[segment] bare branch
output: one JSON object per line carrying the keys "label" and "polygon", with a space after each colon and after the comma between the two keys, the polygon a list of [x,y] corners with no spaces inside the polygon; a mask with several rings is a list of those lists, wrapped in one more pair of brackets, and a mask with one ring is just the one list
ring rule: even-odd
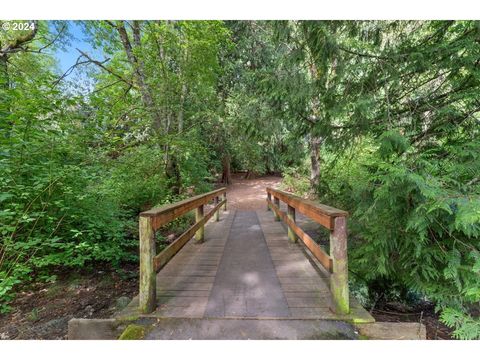
{"label": "bare branch", "polygon": [[[82,53],[77,59],[75,63],[62,74],[58,79],[53,82],[52,87],[54,87],[58,85],[61,81],[73,72],[73,71],[77,66],[91,63],[93,62],[89,59],[82,61],[81,60],[85,57]],[[107,59],[102,62],[102,64],[108,61],[110,59]]]}
{"label": "bare branch", "polygon": [[62,27],[60,30],[57,34],[50,42],[39,49],[38,48],[37,52],[40,53],[45,49],[51,46],[58,40],[65,30],[66,29],[66,25],[64,23]]}
{"label": "bare branch", "polygon": [[108,58],[103,61],[99,61],[92,58],[86,53],[76,48],[77,51],[91,62],[117,78],[118,79],[131,86],[131,87],[135,87],[135,85],[130,81],[121,76],[105,66],[104,67],[104,63],[105,63],[111,59]]}

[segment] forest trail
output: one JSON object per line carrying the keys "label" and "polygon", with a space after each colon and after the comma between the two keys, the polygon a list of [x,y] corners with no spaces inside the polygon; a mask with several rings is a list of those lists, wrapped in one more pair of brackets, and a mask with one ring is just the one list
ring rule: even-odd
{"label": "forest trail", "polygon": [[229,208],[237,210],[256,210],[265,208],[266,204],[265,202],[266,196],[265,190],[267,187],[278,188],[282,180],[282,178],[278,176],[265,176],[252,179],[244,179],[245,174],[241,173],[232,174],[232,183],[227,186],[228,196],[228,204]]}

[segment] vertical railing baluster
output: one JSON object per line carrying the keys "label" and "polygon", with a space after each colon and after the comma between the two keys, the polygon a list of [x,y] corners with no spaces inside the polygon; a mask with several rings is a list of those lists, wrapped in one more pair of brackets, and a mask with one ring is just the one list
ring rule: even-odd
{"label": "vertical railing baluster", "polygon": [[[217,209],[217,210],[215,214],[215,220],[218,222],[220,219],[220,209]],[[218,206],[219,202],[220,202],[219,197],[220,196],[216,196],[215,199],[215,207]]]}
{"label": "vertical railing baluster", "polygon": [[[277,207],[279,211],[280,209],[280,203],[279,198],[278,198],[274,196],[274,203],[276,207]],[[278,221],[280,221],[280,217],[278,213],[275,210],[274,212],[275,216],[275,220]]]}
{"label": "vertical railing baluster", "polygon": [[[295,243],[297,240],[297,236],[292,228],[288,225],[288,237],[291,242]],[[290,220],[295,223],[295,208],[289,205],[288,206],[288,210],[287,215]]]}
{"label": "vertical railing baluster", "polygon": [[348,272],[347,241],[346,218],[344,217],[335,217],[333,220],[333,229],[330,233],[330,256],[332,259],[333,267],[333,271],[330,278],[330,287],[332,295],[333,305],[333,311],[338,314],[348,314],[350,310],[349,299]]}
{"label": "vertical railing baluster", "polygon": [[142,313],[149,313],[154,311],[156,306],[156,273],[154,267],[154,257],[156,252],[154,232],[152,224],[152,218],[148,217],[140,216],[139,222],[140,264],[139,302],[139,308]]}
{"label": "vertical railing baluster", "polygon": [[267,211],[268,211],[272,210],[270,208],[271,197],[271,193],[267,192]]}
{"label": "vertical railing baluster", "polygon": [[[202,225],[197,231],[195,234],[195,236],[197,243],[201,243],[204,242],[204,225]],[[203,219],[204,217],[204,205],[200,205],[196,210],[196,221],[197,223]]]}

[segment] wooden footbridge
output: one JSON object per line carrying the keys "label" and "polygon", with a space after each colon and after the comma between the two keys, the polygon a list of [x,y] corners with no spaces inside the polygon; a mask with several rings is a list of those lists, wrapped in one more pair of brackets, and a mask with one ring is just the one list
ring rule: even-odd
{"label": "wooden footbridge", "polygon": [[[345,322],[374,322],[373,318],[349,294],[347,248],[347,212],[303,199],[292,194],[266,187],[267,208],[253,211],[227,210],[227,196],[226,187],[179,202],[141,213],[139,222],[140,238],[140,292],[128,307],[118,314],[117,318],[128,318],[135,317],[165,319],[200,319],[205,324],[214,319],[225,320],[338,320]],[[162,226],[190,211],[195,211],[197,222],[158,255],[156,249],[155,232]],[[323,246],[314,241],[302,225],[320,224],[329,231],[329,244]]]}

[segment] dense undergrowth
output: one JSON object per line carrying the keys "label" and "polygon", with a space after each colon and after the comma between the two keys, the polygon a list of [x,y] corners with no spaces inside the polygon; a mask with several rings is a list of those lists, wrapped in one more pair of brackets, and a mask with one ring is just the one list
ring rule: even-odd
{"label": "dense undergrowth", "polygon": [[[168,190],[168,181],[160,173],[152,155],[159,150],[151,147],[143,147],[135,150],[116,160],[114,165],[106,159],[103,164],[99,164],[99,159],[86,156],[82,165],[61,163],[53,161],[45,161],[44,154],[37,149],[31,148],[32,153],[24,155],[32,161],[24,161],[17,168],[7,157],[1,163],[2,210],[0,214],[0,229],[3,239],[0,268],[2,312],[9,311],[8,301],[12,299],[15,285],[32,281],[54,281],[56,277],[48,275],[56,267],[75,269],[96,262],[107,262],[119,269],[123,262],[137,262],[138,234],[137,215],[141,210],[182,199],[189,194],[174,194]],[[172,231],[179,231],[190,218],[184,218],[169,225]],[[185,181],[184,186],[198,185],[198,192],[212,187],[207,183],[189,182]],[[147,153],[150,160],[141,162]]]}
{"label": "dense undergrowth", "polygon": [[[363,303],[370,308],[378,301],[400,301],[412,306],[427,301],[434,303],[443,323],[455,328],[454,335],[459,338],[476,338],[480,337],[478,320],[480,288],[480,253],[478,249],[478,240],[480,236],[480,185],[472,180],[480,167],[480,146],[479,142],[448,144],[448,150],[436,148],[416,154],[398,134],[393,138],[390,134],[376,141],[372,140],[359,144],[353,152],[333,161],[333,154],[326,165],[318,192],[319,201],[349,211],[349,262],[352,290]],[[308,177],[288,175],[285,186],[300,194],[305,194]],[[301,174],[305,169],[290,170],[290,174]],[[406,146],[398,148],[395,144],[399,141]]]}

